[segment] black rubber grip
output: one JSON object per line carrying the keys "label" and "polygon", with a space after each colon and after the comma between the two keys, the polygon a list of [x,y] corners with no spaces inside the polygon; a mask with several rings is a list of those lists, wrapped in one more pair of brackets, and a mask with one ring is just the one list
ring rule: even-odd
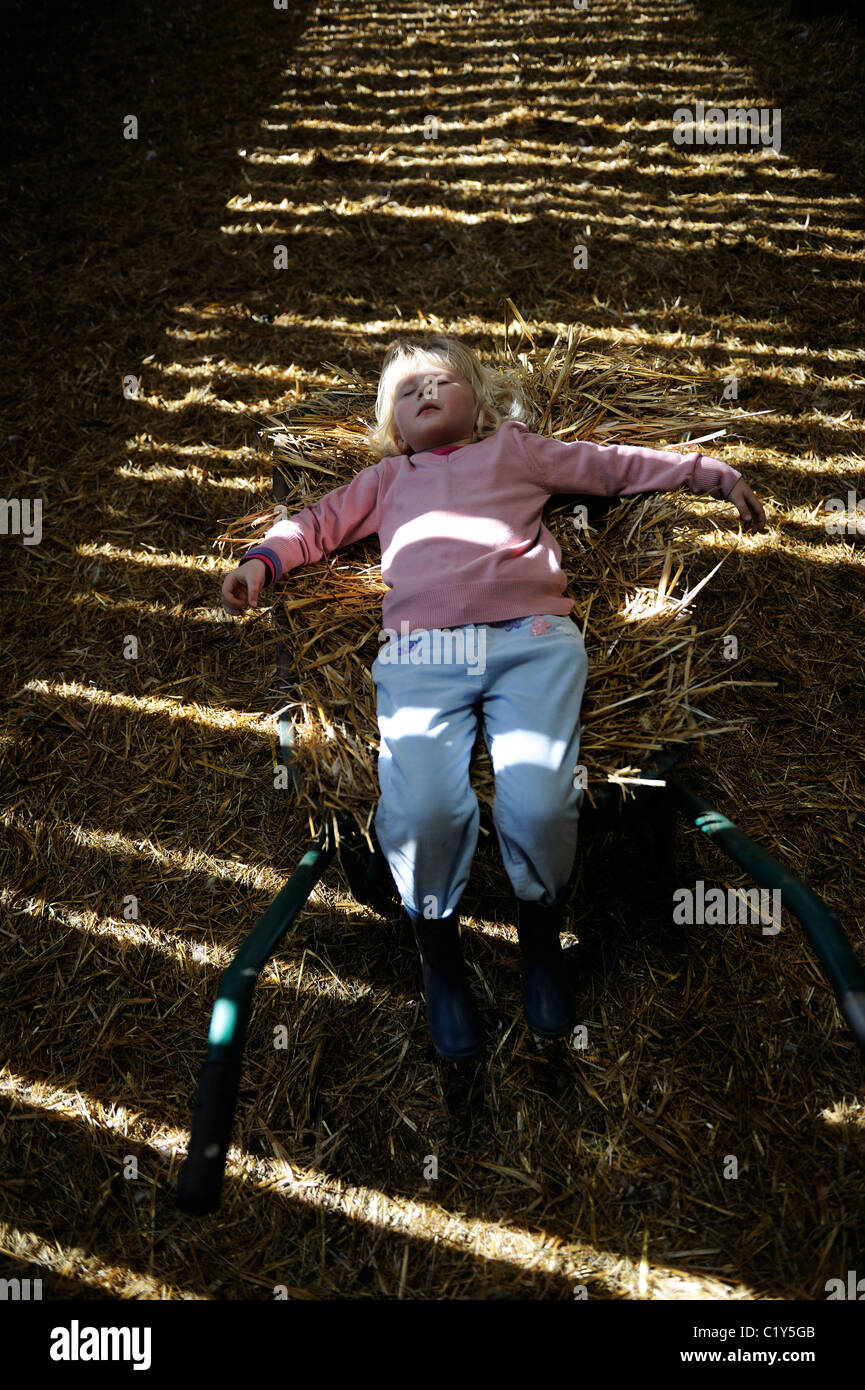
{"label": "black rubber grip", "polygon": [[192,1121],[190,1145],[178,1184],[177,1204],[181,1211],[199,1215],[215,1212],[219,1207],[227,1151],[229,1146],[241,1074],[242,1062],[207,1061],[202,1071]]}

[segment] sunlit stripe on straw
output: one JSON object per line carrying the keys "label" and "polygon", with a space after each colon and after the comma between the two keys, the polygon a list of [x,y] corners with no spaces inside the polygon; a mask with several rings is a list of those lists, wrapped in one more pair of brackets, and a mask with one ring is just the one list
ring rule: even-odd
{"label": "sunlit stripe on straw", "polygon": [[[149,458],[163,454],[182,457],[201,457],[211,461],[215,458],[226,459],[241,462],[257,459],[270,461],[270,456],[262,450],[249,445],[233,448],[226,445],[198,444],[156,441],[145,435],[135,435],[126,439],[124,447],[131,450],[142,449]],[[194,476],[198,474],[206,475],[204,470],[193,465],[188,468],[176,470],[185,477]],[[236,479],[237,484],[248,490],[251,482],[248,477]]]}
{"label": "sunlit stripe on straw", "polygon": [[[785,552],[801,560],[805,551],[809,565],[823,563],[836,565],[843,554],[844,564],[865,565],[865,548],[856,545],[857,537],[852,534],[827,535],[823,537],[790,535],[781,528],[773,526],[767,516],[767,531],[762,533],[744,531],[740,534],[704,532],[699,539],[701,548],[714,548],[730,551],[746,548],[756,548],[761,545],[771,546],[773,554]],[[821,524],[813,518],[809,516],[810,524]]]}
{"label": "sunlit stripe on straw", "polygon": [[[300,1202],[333,1215],[340,1214],[355,1227],[359,1223],[394,1236],[402,1234],[497,1262],[505,1261],[518,1270],[535,1269],[579,1282],[578,1271],[585,1268],[585,1255],[579,1262],[559,1247],[559,1240],[480,1218],[456,1215],[436,1204],[385,1193],[379,1189],[352,1185],[293,1163],[279,1145],[280,1157],[262,1161],[234,1145],[227,1151],[226,1178],[253,1185],[260,1194]],[[82,1092],[69,1090],[46,1081],[29,1082],[5,1068],[0,1075],[0,1094],[14,1099],[26,1107],[65,1116],[96,1131],[116,1133],[126,1142],[149,1146],[164,1154],[186,1154],[189,1134],[175,1128],[159,1135],[154,1124],[116,1102],[108,1106]],[[615,1262],[630,1271],[636,1288],[640,1264],[621,1256]],[[512,1177],[537,1189],[537,1182],[515,1169]],[[509,1169],[494,1173],[491,1182],[512,1176]]]}
{"label": "sunlit stripe on straw", "polygon": [[205,484],[210,488],[226,491],[249,492],[250,482],[248,477],[225,478],[188,465],[174,465],[167,462],[147,465],[137,465],[130,462],[124,465],[118,465],[114,470],[114,476],[134,479],[138,481],[161,481],[181,478],[188,482],[191,476],[194,482]]}
{"label": "sunlit stripe on straw", "polygon": [[[188,1143],[188,1131],[146,1118],[138,1108],[132,1109],[113,1099],[104,1101],[79,1089],[72,1090],[45,1079],[30,1081],[4,1064],[0,1073],[0,1095],[13,1100],[25,1107],[46,1114],[60,1114],[99,1133],[113,1133],[127,1142],[133,1141],[149,1147],[169,1157],[186,1150]],[[9,1118],[14,1118],[16,1113],[13,1109]]]}
{"label": "sunlit stripe on straw", "polygon": [[5,886],[0,892],[0,900],[10,913],[39,917],[44,913],[72,929],[109,938],[130,946],[152,948],[176,962],[181,954],[190,956],[198,965],[225,968],[231,961],[234,952],[229,947],[209,946],[185,936],[175,936],[147,923],[101,916],[92,910],[77,910],[60,906],[43,898],[30,894],[24,899],[18,898]]}
{"label": "sunlit stripe on straw", "polygon": [[217,375],[228,375],[240,379],[270,380],[280,385],[294,386],[294,375],[287,375],[284,368],[271,365],[257,365],[250,362],[242,363],[223,358],[220,360],[202,364],[171,362],[150,362],[146,364],[148,371],[157,374],[185,378],[190,380],[199,379],[212,380]]}
{"label": "sunlit stripe on straw", "polygon": [[[427,331],[428,323],[410,315],[402,319],[389,318],[361,319],[339,315],[330,316],[295,314],[286,310],[280,314],[281,321],[287,328],[339,330],[354,332],[361,328],[365,331],[385,333],[395,331],[404,332]],[[742,356],[757,355],[757,349],[743,347],[736,332],[715,338],[715,327],[708,327],[704,333],[689,334],[689,342],[696,346],[714,347],[728,346]],[[789,358],[793,366],[798,359],[811,361],[813,348],[781,344],[773,348],[773,358]],[[597,325],[592,328],[592,339],[616,343],[626,335],[622,329]],[[650,335],[652,343],[668,346],[681,346],[681,335],[679,331],[666,332],[653,330]],[[847,349],[832,349],[832,363],[861,363],[861,350]],[[561,332],[561,322],[538,318],[533,321],[537,335]],[[486,318],[474,320],[479,328],[494,331],[501,327]],[[686,377],[672,378],[686,381],[699,380],[700,374]],[[310,374],[310,381],[313,386],[319,381],[318,374]],[[777,420],[794,419],[771,411]],[[207,451],[213,453],[223,453],[221,448],[210,446]],[[746,412],[729,412],[735,421]],[[671,421],[674,428],[681,428],[682,420]],[[669,380],[670,375],[667,371],[658,374]],[[322,387],[330,384],[321,379]]]}
{"label": "sunlit stripe on straw", "polygon": [[[0,891],[0,900],[10,913],[38,917],[44,912],[48,918],[70,928],[111,939],[122,945],[151,948],[175,962],[189,956],[196,964],[223,971],[231,962],[235,953],[235,947],[208,945],[187,936],[174,935],[150,924],[98,915],[92,910],[78,910],[57,905],[44,898],[30,894],[25,899],[17,898],[9,888]],[[343,969],[339,976],[322,963],[321,967],[327,974],[319,974],[315,964],[320,958],[305,948],[300,958],[289,960],[276,958],[269,960],[261,973],[261,978],[285,975],[293,977],[297,973],[317,995],[329,994],[337,1001],[355,1003],[359,998],[373,995],[373,989],[365,979],[347,974]]]}
{"label": "sunlit stripe on straw", "polygon": [[[279,1153],[272,1161],[256,1158],[235,1146],[229,1149],[226,1172],[242,1181],[256,1173],[259,1191],[285,1195],[311,1206],[344,1213],[347,1219],[426,1239],[431,1230],[435,1241],[464,1252],[471,1241],[475,1252],[495,1261],[505,1259],[521,1269],[542,1268],[551,1273],[574,1278],[587,1269],[585,1254],[577,1262],[556,1247],[560,1241],[478,1218],[457,1216],[433,1203],[386,1194],[379,1189],[350,1185],[294,1163],[263,1125],[262,1129]],[[30,1083],[5,1068],[0,1073],[0,1093],[41,1111],[63,1113],[96,1129],[118,1130],[126,1140],[132,1139],[164,1153],[186,1153],[188,1132],[163,1126],[167,1133],[157,1134],[153,1125],[115,1102],[109,1111],[91,1097],[42,1081]],[[836,1124],[858,1112],[861,1120],[862,1105],[851,1103],[849,1116],[839,1116],[837,1104],[820,1112],[825,1122]],[[504,1168],[495,1170],[500,1177],[512,1177],[536,1189],[537,1181],[523,1172]],[[672,1277],[682,1273],[674,1267],[652,1263],[652,1273]],[[616,1264],[623,1263],[637,1281],[640,1263],[617,1255]],[[87,1111],[87,1105],[104,1113],[97,1121]]]}
{"label": "sunlit stripe on straw", "polygon": [[[94,588],[87,592],[78,592],[66,601],[80,608],[92,606],[94,602],[110,608],[114,614],[129,614],[139,618],[142,614],[162,614],[174,619],[178,612],[178,602],[168,603],[139,598],[125,600],[107,596]],[[197,606],[194,606],[196,626],[206,624],[226,626],[223,607],[208,607],[208,602],[214,604],[215,598],[202,598]],[[186,606],[185,612],[190,614],[193,606]],[[260,603],[261,611],[265,610]]]}
{"label": "sunlit stripe on straw", "polygon": [[136,713],[169,714],[176,719],[182,719],[194,724],[220,729],[236,730],[239,724],[260,734],[269,720],[275,721],[275,714],[251,714],[238,709],[220,710],[193,702],[184,703],[182,696],[130,695],[73,681],[54,681],[34,679],[24,684],[15,694],[29,691],[61,698],[82,698],[113,711],[122,710]]}
{"label": "sunlit stripe on straw", "polygon": [[[379,1189],[351,1185],[291,1162],[278,1143],[278,1159],[260,1160],[234,1146],[228,1152],[225,1177],[241,1182],[253,1182],[260,1194],[302,1203],[333,1215],[341,1215],[353,1226],[361,1223],[377,1231],[440,1245],[493,1262],[506,1262],[522,1272],[535,1269],[580,1284],[588,1277],[595,1286],[604,1282],[585,1251],[573,1256],[561,1249],[560,1237],[549,1237],[481,1218],[456,1215],[436,1204],[387,1194]],[[140,1114],[131,1117],[123,1106],[113,1105],[109,1112],[91,1098],[44,1082],[29,1083],[4,1069],[0,1076],[0,1092],[26,1105],[65,1115],[70,1119],[101,1130],[119,1131],[127,1142],[142,1143],[163,1152],[186,1153],[187,1133],[173,1129],[167,1137],[155,1134],[153,1125],[142,1122]],[[654,1280],[694,1282],[694,1275],[671,1266],[615,1254],[616,1276],[629,1275],[636,1291],[642,1283],[650,1296]],[[521,1171],[501,1168],[490,1181],[511,1178],[537,1189],[537,1181]],[[699,1285],[705,1291],[711,1285],[720,1297],[733,1296],[732,1287],[710,1276],[700,1276]],[[87,1112],[87,1104],[102,1111],[99,1121]]]}
{"label": "sunlit stripe on straw", "polygon": [[[64,1245],[57,1241],[47,1242],[32,1232],[5,1222],[0,1222],[0,1249],[8,1256],[22,1263],[38,1267],[44,1285],[43,1296],[51,1298],[52,1290],[49,1274],[53,1273],[65,1281],[76,1281],[104,1291],[108,1284],[123,1297],[162,1301],[170,1299],[202,1301],[211,1301],[205,1296],[141,1273],[95,1254],[88,1254],[83,1248]],[[28,1277],[35,1277],[31,1268]]]}
{"label": "sunlit stripe on straw", "polygon": [[[602,1287],[609,1282],[583,1251],[572,1254],[561,1248],[560,1238],[537,1234],[502,1223],[456,1214],[436,1204],[390,1195],[376,1189],[346,1184],[297,1168],[285,1159],[278,1163],[283,1177],[263,1188],[267,1193],[286,1196],[332,1214],[342,1212],[353,1227],[360,1222],[368,1227],[446,1247],[495,1264],[504,1262],[519,1271],[536,1270],[569,1281],[575,1287],[586,1282],[588,1289]],[[615,1258],[616,1286],[620,1286],[628,1275],[635,1291],[642,1286],[648,1296],[655,1279],[694,1281],[694,1276],[670,1266],[631,1259],[617,1252]],[[733,1297],[732,1286],[710,1276],[698,1276],[705,1297],[710,1287],[718,1298]],[[490,1181],[511,1178],[525,1181],[528,1175],[517,1170],[499,1169]],[[256,1159],[255,1168],[266,1166]]]}
{"label": "sunlit stripe on straw", "polygon": [[210,392],[208,383],[203,386],[190,387],[183,396],[168,399],[157,391],[148,392],[139,388],[137,395],[130,398],[134,405],[147,405],[166,414],[178,414],[190,405],[205,404],[210,410],[228,414],[257,418],[261,411],[274,410],[284,405],[285,390],[294,383],[282,379],[270,382],[275,389],[282,388],[282,396],[274,399],[263,397],[256,401],[255,406],[242,402],[232,401]]}
{"label": "sunlit stripe on straw", "polygon": [[148,567],[179,567],[198,570],[224,568],[225,564],[224,558],[208,554],[194,555],[180,555],[161,552],[132,550],[107,543],[98,544],[81,542],[74,548],[81,557],[102,558],[122,560]]}
{"label": "sunlit stripe on straw", "polygon": [[[87,829],[78,823],[52,819],[50,826],[52,835],[66,835],[76,846],[87,846],[103,854],[109,854],[114,858],[125,858],[131,861],[150,861],[177,875],[207,875],[236,883],[243,883],[274,894],[278,893],[288,881],[287,877],[267,868],[258,868],[237,859],[221,859],[196,849],[181,851],[159,849],[150,839],[135,840],[118,832]],[[5,825],[15,824],[15,819],[7,818]],[[21,824],[29,831],[32,827],[22,820]]]}

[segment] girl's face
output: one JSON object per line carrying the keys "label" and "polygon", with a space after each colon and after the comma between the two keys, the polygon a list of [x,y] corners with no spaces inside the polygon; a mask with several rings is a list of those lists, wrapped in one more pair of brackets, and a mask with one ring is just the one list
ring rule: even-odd
{"label": "girl's face", "polygon": [[411,448],[415,452],[430,450],[449,444],[472,444],[478,409],[470,383],[453,367],[431,363],[421,369],[414,363],[408,364],[395,389],[394,429],[401,451]]}

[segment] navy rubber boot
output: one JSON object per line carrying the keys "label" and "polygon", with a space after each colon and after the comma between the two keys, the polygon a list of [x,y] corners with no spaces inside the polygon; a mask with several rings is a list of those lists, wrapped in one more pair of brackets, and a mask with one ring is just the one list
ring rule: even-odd
{"label": "navy rubber boot", "polygon": [[406,912],[413,929],[421,960],[428,1027],[435,1051],[445,1060],[458,1061],[476,1057],[483,1050],[484,1038],[482,1022],[467,980],[460,942],[460,921],[457,912],[445,918],[414,919]]}
{"label": "navy rubber boot", "polygon": [[523,997],[525,1017],[533,1033],[543,1038],[559,1038],[572,1032],[576,1022],[576,1003],[568,978],[566,962],[559,938],[566,908],[564,903],[550,906],[518,899],[518,932],[522,964]]}

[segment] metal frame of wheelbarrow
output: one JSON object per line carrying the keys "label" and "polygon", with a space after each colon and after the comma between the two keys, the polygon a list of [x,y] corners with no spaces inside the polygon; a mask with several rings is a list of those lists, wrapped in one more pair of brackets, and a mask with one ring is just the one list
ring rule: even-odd
{"label": "metal frame of wheelbarrow", "polygon": [[[206,1061],[200,1079],[188,1154],[179,1180],[177,1203],[181,1210],[195,1214],[210,1214],[218,1209],[241,1075],[245,1039],[256,981],[263,967],[275,952],[332,859],[337,845],[324,829],[303,856],[296,871],[251,932],[222,976],[211,1018]],[[833,912],[814,893],[721,814],[670,773],[683,754],[680,748],[663,753],[644,769],[643,782],[629,800],[627,816],[646,819],[660,851],[673,852],[677,814],[709,837],[762,887],[779,890],[783,906],[798,919],[836,997],[837,1005],[865,1059],[865,973]],[[397,903],[392,878],[377,840],[372,856],[354,820],[339,816],[341,862],[355,899],[386,913],[388,900]],[[618,787],[609,783],[599,790],[594,808],[584,803],[581,821],[610,824],[623,803]],[[288,714],[282,711],[279,722],[281,752],[296,787],[297,776],[291,760],[293,736]]]}
{"label": "metal frame of wheelbarrow", "polygon": [[[580,820],[585,827],[609,825],[618,811],[617,824],[645,827],[659,857],[669,860],[674,847],[677,815],[709,837],[762,887],[780,891],[782,905],[800,922],[835,994],[838,1007],[865,1059],[865,973],[834,914],[821,899],[745,835],[730,820],[692,792],[672,772],[684,753],[681,744],[658,755],[643,771],[641,781],[625,801],[615,783],[600,787],[593,806],[585,797]],[[206,1060],[201,1074],[192,1121],[190,1144],[178,1184],[177,1205],[184,1212],[201,1215],[218,1210],[241,1076],[245,1041],[257,977],[277,949],[335,855],[336,843],[325,827],[307,850],[294,874],[246,938],[222,976],[211,1017]],[[355,899],[387,915],[389,904],[399,907],[394,883],[373,829],[373,855],[353,817],[338,815],[341,863]],[[296,790],[300,782],[293,758],[293,731],[287,710],[282,710],[278,722],[281,755]],[[277,648],[277,674],[284,679],[292,675],[286,646],[280,641]]]}

